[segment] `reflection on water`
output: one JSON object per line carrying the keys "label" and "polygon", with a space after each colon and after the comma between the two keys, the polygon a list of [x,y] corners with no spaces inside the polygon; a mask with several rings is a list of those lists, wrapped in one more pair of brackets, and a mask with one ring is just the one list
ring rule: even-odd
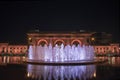
{"label": "reflection on water", "polygon": [[80,80],[85,80],[90,79],[96,77],[95,65],[89,65],[73,66],[54,66],[38,65],[33,65],[29,64],[27,67],[27,72],[26,76],[29,78],[33,79],[46,80],[77,80],[75,79]]}
{"label": "reflection on water", "polygon": [[108,60],[107,64],[114,65],[119,65],[120,67],[120,57],[97,57],[97,59],[102,59],[103,60],[107,59]]}
{"label": "reflection on water", "polygon": [[0,64],[3,63],[21,63],[25,58],[26,57],[21,57],[17,56],[13,57],[9,56],[2,56],[4,57],[0,57]]}
{"label": "reflection on water", "polygon": [[[0,75],[0,80],[10,80],[8,79],[16,80],[120,80],[120,57],[96,57],[99,59],[108,59],[108,62],[99,64],[87,65],[67,66],[63,66],[43,65],[37,65],[25,64],[21,65],[22,60],[26,58],[24,57],[0,57]],[[14,63],[16,64],[13,64],[1,65],[3,63]],[[15,65],[17,64],[16,63],[21,63],[19,64]],[[116,66],[117,64],[119,66]],[[114,64],[115,66],[113,66]],[[15,77],[14,75],[15,73]]]}

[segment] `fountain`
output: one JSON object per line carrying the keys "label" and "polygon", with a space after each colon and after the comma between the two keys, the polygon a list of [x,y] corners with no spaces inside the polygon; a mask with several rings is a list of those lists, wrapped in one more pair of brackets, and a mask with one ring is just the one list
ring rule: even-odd
{"label": "fountain", "polygon": [[47,46],[48,45],[40,46],[42,45],[38,46],[29,46],[28,60],[29,63],[30,61],[37,62],[44,62],[51,63],[49,62],[58,63],[64,63],[73,62],[73,64],[76,60],[76,62],[83,61],[90,61],[94,60],[94,50],[93,46],[77,45],[78,46],[74,45],[68,45],[64,46],[63,44],[59,45],[55,44],[57,45],[53,46],[50,44]]}

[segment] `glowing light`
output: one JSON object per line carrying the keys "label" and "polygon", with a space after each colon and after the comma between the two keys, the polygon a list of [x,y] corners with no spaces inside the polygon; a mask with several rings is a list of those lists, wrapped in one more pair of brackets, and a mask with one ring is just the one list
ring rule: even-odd
{"label": "glowing light", "polygon": [[94,72],[93,76],[96,77],[96,72]]}
{"label": "glowing light", "polygon": [[57,44],[53,47],[52,46],[50,43],[49,46],[45,45],[44,47],[40,46],[30,46],[29,49],[28,59],[34,60],[49,61],[57,61],[55,62],[60,61],[71,61],[75,60],[73,61],[78,60],[93,60],[94,58],[94,48],[92,46],[88,46],[82,45],[84,46],[77,45],[79,46],[71,45],[73,46],[68,45],[64,46],[62,43],[59,47]]}
{"label": "glowing light", "polygon": [[112,64],[115,64],[115,57],[112,57],[112,62],[111,60]]}
{"label": "glowing light", "polygon": [[32,38],[28,38],[29,41],[33,39]]}
{"label": "glowing light", "polygon": [[30,73],[28,71],[27,76],[28,77],[30,77]]}
{"label": "glowing light", "polygon": [[26,59],[26,57],[22,57],[22,60],[25,61]]}
{"label": "glowing light", "polygon": [[92,37],[91,40],[94,41],[95,39],[96,38]]}

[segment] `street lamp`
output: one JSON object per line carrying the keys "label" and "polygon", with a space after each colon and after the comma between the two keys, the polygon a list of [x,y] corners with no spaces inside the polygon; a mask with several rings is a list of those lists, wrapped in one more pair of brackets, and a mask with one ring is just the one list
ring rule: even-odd
{"label": "street lamp", "polygon": [[93,37],[90,39],[93,41],[95,41],[95,38]]}
{"label": "street lamp", "polygon": [[93,36],[91,39],[92,44],[94,45],[95,38]]}

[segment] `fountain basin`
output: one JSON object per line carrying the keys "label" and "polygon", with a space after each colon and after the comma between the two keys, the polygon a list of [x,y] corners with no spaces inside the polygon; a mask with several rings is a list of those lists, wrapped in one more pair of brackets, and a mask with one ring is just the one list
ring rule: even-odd
{"label": "fountain basin", "polygon": [[48,61],[34,60],[28,60],[24,61],[25,63],[32,64],[45,65],[83,65],[96,64],[107,62],[109,60],[105,59],[107,60],[84,60],[70,61],[65,61],[63,62],[59,61],[55,62],[57,61]]}

